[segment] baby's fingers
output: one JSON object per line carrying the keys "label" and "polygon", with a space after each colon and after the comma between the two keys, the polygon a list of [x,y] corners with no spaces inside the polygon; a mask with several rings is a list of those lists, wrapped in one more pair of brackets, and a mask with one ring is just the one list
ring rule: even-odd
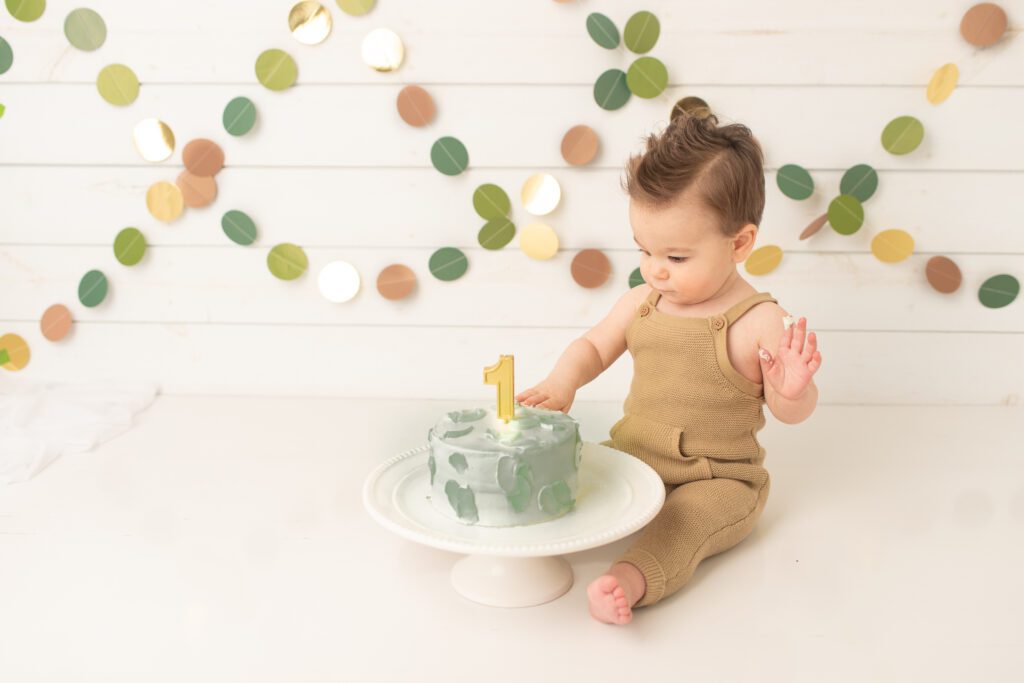
{"label": "baby's fingers", "polygon": [[820,352],[815,351],[807,367],[808,367],[809,372],[814,373],[821,367],[822,359]]}
{"label": "baby's fingers", "polygon": [[516,395],[515,400],[522,402],[527,398],[531,396],[537,392],[537,389],[534,387],[525,390]]}
{"label": "baby's fingers", "polygon": [[809,362],[816,349],[816,335],[813,331],[807,334],[807,342],[805,345],[800,357],[805,363]]}

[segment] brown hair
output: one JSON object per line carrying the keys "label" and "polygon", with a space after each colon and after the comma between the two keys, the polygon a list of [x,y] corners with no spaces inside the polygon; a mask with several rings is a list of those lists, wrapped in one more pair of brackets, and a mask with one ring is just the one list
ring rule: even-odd
{"label": "brown hair", "polygon": [[633,199],[657,206],[669,204],[690,186],[695,186],[701,198],[720,218],[720,230],[725,236],[732,237],[747,223],[760,224],[765,201],[765,184],[762,149],[750,130],[742,124],[718,125],[718,120],[701,98],[686,97],[674,105],[669,126],[660,134],[647,135],[645,152],[631,156],[627,164],[623,188]]}

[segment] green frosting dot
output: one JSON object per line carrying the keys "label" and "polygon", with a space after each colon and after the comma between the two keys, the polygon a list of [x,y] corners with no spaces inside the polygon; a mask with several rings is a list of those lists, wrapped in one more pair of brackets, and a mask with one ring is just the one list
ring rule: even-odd
{"label": "green frosting dot", "polygon": [[473,431],[474,427],[471,425],[466,427],[446,431],[443,438],[447,439],[450,438],[455,438],[467,435]]}
{"label": "green frosting dot", "polygon": [[454,422],[474,422],[480,420],[486,415],[486,410],[477,408],[479,409],[467,409],[447,412],[447,417]]}
{"label": "green frosting dot", "polygon": [[551,515],[558,515],[568,511],[575,503],[568,485],[563,481],[559,480],[542,488],[539,494],[538,500],[541,510]]}
{"label": "green frosting dot", "polygon": [[528,463],[524,462],[513,456],[503,456],[498,460],[497,477],[499,485],[506,494],[506,498],[516,512],[523,512],[532,498],[533,486],[533,475],[532,470]]}
{"label": "green frosting dot", "polygon": [[454,453],[449,456],[449,463],[458,473],[463,474],[468,468],[468,463],[464,455],[460,453]]}
{"label": "green frosting dot", "polygon": [[431,486],[433,486],[436,473],[436,462],[432,453],[428,459],[428,467],[430,474],[430,482]]}
{"label": "green frosting dot", "polygon": [[460,519],[472,522],[478,521],[478,513],[472,489],[468,486],[464,488],[460,486],[453,480],[449,480],[445,486],[445,492],[452,508]]}

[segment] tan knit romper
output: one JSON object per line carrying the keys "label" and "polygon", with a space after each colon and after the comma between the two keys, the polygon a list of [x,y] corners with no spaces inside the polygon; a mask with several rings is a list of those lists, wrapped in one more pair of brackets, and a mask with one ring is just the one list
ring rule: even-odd
{"label": "tan knit romper", "polygon": [[649,606],[683,587],[701,560],[736,545],[751,532],[765,505],[769,489],[769,474],[762,466],[766,454],[755,434],[765,425],[763,386],[742,376],[729,362],[726,343],[729,327],[755,304],[776,300],[767,292],[757,293],[729,308],[724,314],[701,318],[670,315],[655,308],[660,294],[654,290],[635,312],[625,338],[634,362],[634,374],[622,417],[610,430],[611,439],[601,443],[631,454],[655,469],[666,484],[666,502],[655,518],[643,529],[639,538],[618,560],[637,566],[646,578],[646,593],[635,606]]}

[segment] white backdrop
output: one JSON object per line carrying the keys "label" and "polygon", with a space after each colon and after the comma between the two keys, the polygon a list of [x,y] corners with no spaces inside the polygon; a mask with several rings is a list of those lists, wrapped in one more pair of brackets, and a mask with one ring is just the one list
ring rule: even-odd
{"label": "white backdrop", "polygon": [[[495,389],[482,384],[482,369],[504,353],[515,353],[519,388],[543,378],[565,346],[601,318],[621,293],[637,260],[619,182],[622,164],[644,135],[665,125],[673,101],[688,94],[705,98],[723,121],[749,124],[766,149],[768,200],[758,244],[779,244],[786,253],[779,269],[764,277],[743,275],[818,332],[825,363],[816,377],[823,403],[1015,404],[1024,389],[1024,301],[993,311],[977,302],[978,286],[1003,271],[1024,279],[1024,236],[1017,206],[1024,186],[1024,50],[1018,35],[1024,0],[1005,1],[1012,28],[998,46],[979,51],[962,41],[957,25],[971,3],[943,0],[768,3],[586,0],[565,6],[549,0],[384,0],[365,18],[348,17],[328,0],[335,28],[322,46],[301,46],[286,29],[290,2],[139,2],[100,0],[88,3],[107,21],[108,42],[93,54],[70,48],[62,31],[64,16],[82,3],[50,0],[40,21],[22,25],[0,9],[0,34],[14,47],[14,65],[0,80],[0,255],[0,333],[17,332],[30,343],[34,359],[20,374],[0,373],[0,383],[28,379],[143,378],[158,380],[167,393],[243,393],[488,399]],[[552,261],[533,262],[513,244],[496,253],[479,248],[471,194],[480,183],[497,183],[511,195],[517,227],[532,221],[517,198],[523,181],[538,170],[553,173],[563,185],[563,205],[545,220],[559,233],[562,249]],[[668,65],[671,87],[655,101],[633,97],[620,111],[606,112],[593,103],[592,84],[606,68],[627,68],[635,54],[598,48],[585,31],[586,14],[601,10],[620,26],[639,8],[658,14],[663,32],[651,54]],[[199,136],[216,140],[227,154],[216,203],[163,225],[145,211],[145,192],[151,183],[177,177],[184,143]],[[797,236],[837,193],[843,170],[867,162],[880,172],[879,190],[865,205],[867,220],[858,234],[844,238],[828,228],[806,242]],[[406,61],[396,73],[378,74],[360,60],[361,38],[377,26],[394,29],[406,43]],[[177,135],[177,151],[167,163],[147,164],[132,149],[131,127],[147,116],[163,119]],[[316,290],[318,268],[337,258],[351,261],[363,275],[363,291],[349,304],[330,304]],[[96,74],[109,62],[129,65],[143,82],[138,100],[123,109],[104,102],[95,89]],[[284,92],[269,92],[256,82],[253,66],[260,51],[285,49],[298,61],[299,84]],[[888,155],[878,141],[886,122],[904,113],[920,117],[927,131],[923,146],[905,158]],[[568,266],[578,249],[604,249],[615,265],[611,282],[589,291],[573,283]],[[562,134],[580,122],[596,129],[602,150],[590,167],[570,169],[558,154]],[[410,82],[426,87],[439,107],[434,124],[412,129],[397,116],[395,97]],[[279,282],[266,269],[266,251],[284,240],[302,245],[311,268],[298,282]],[[416,295],[402,302],[385,301],[374,288],[378,271],[394,261],[410,265],[420,279]],[[455,135],[469,148],[470,170],[452,179],[430,166],[429,147],[441,135]],[[870,252],[871,236],[888,227],[911,232],[918,251],[902,264],[882,264]],[[260,122],[248,136],[233,139],[220,125],[224,104],[241,94],[256,102]],[[469,273],[456,282],[439,282],[428,273],[428,256],[440,246],[459,246],[469,255]],[[963,286],[951,296],[934,292],[924,280],[925,263],[936,253],[954,258],[964,274]],[[789,162],[807,167],[819,188],[805,203],[786,199],[777,189],[774,170]],[[623,399],[632,369],[627,356],[578,394],[578,399]],[[43,340],[37,323],[44,309],[57,301],[69,305],[78,321],[72,335],[57,345]],[[127,225],[141,228],[151,247],[142,263],[129,269],[113,259],[112,240]],[[230,243],[220,229],[220,216],[229,209],[242,209],[256,220],[260,239],[248,249]],[[932,72],[947,61],[959,64],[962,84],[944,104],[932,106],[923,95]],[[94,267],[108,274],[112,292],[101,306],[89,310],[77,302],[78,280]]]}

